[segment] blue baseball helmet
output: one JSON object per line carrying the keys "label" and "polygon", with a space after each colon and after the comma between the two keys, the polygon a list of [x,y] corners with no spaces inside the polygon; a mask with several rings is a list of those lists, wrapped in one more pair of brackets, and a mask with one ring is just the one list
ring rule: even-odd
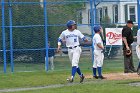
{"label": "blue baseball helmet", "polygon": [[67,23],[67,27],[71,29],[72,27],[72,25],[76,25],[76,22],[73,20],[69,20]]}
{"label": "blue baseball helmet", "polygon": [[94,28],[94,32],[96,33],[100,31],[101,27],[100,25],[95,25]]}

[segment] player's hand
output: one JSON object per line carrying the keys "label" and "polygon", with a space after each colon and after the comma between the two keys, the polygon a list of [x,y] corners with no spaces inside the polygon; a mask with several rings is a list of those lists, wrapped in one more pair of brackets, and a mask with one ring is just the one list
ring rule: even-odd
{"label": "player's hand", "polygon": [[88,40],[86,39],[83,41],[88,42]]}
{"label": "player's hand", "polygon": [[59,46],[57,49],[57,53],[60,53],[61,52],[61,48]]}
{"label": "player's hand", "polygon": [[126,50],[130,50],[129,46],[126,46]]}
{"label": "player's hand", "polygon": [[101,53],[105,53],[107,51],[104,49],[102,49]]}
{"label": "player's hand", "polygon": [[133,36],[134,39],[138,37],[137,36]]}

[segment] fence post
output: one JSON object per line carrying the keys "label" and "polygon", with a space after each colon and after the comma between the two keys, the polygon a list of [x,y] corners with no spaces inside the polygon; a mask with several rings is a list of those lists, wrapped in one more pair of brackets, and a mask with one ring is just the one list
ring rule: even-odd
{"label": "fence post", "polygon": [[3,52],[4,66],[4,73],[6,73],[6,47],[5,34],[5,14],[4,16],[5,12],[5,3],[4,2],[6,1],[2,0],[1,0],[2,6],[2,36],[3,48]]}
{"label": "fence post", "polygon": [[138,17],[138,29],[140,29],[140,9],[139,11],[140,7],[140,0],[137,0],[137,5]]}
{"label": "fence post", "polygon": [[44,27],[45,31],[45,51],[46,49],[45,53],[46,51],[46,55],[45,58],[46,56],[45,65],[45,70],[48,71],[48,66],[49,68],[48,63],[48,25],[47,12],[47,0],[45,0],[43,1],[44,7],[44,25],[45,29]]}
{"label": "fence post", "polygon": [[[95,14],[93,14],[93,3],[97,2],[94,0],[90,0],[90,13],[91,25],[90,24],[91,27],[92,39],[94,35],[93,31],[94,21],[95,20],[94,17]],[[94,61],[93,53],[94,54],[93,52],[94,50],[93,42],[92,45],[92,64]]]}
{"label": "fence post", "polygon": [[13,56],[13,34],[12,36],[13,33],[12,24],[13,26],[12,21],[12,9],[11,0],[8,0],[9,12],[9,22],[10,28],[9,26],[10,30],[10,54],[11,68],[11,72],[15,71],[14,70]]}

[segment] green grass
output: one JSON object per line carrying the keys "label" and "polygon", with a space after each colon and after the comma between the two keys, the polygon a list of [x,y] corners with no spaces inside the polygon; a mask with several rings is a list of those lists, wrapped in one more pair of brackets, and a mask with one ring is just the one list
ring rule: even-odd
{"label": "green grass", "polygon": [[[43,72],[23,72],[21,73],[6,74],[2,74],[0,77],[1,81],[0,79],[0,89],[9,88],[25,87],[41,86],[53,84],[65,83],[65,81],[68,75],[68,73],[66,72],[47,72],[49,73]],[[63,80],[60,78],[65,78],[64,80]]]}
{"label": "green grass", "polygon": [[30,91],[16,92],[13,93],[139,93],[140,91],[139,89],[140,87],[136,87],[130,86],[126,84],[121,84],[121,82],[119,81],[98,81],[93,82],[84,84],[80,84],[71,86],[67,86],[59,88],[55,88],[45,89]]}
{"label": "green grass", "polygon": [[[67,84],[66,77],[67,79],[70,75],[71,71],[71,67],[68,57],[57,57],[55,60],[55,70],[46,72],[44,70],[44,64],[26,64],[22,63],[20,64],[16,64],[15,67],[16,71],[13,73],[9,73],[3,74],[3,72],[0,76],[0,91],[1,89],[18,88],[26,88],[35,87],[52,85],[57,84]],[[136,87],[130,86],[126,83],[132,82],[137,80],[123,80],[119,81],[115,80],[116,81],[100,80],[86,79],[84,84],[77,84],[75,85],[62,87],[56,88],[41,89],[37,90],[24,91],[16,92],[11,92],[14,93],[84,93],[88,92],[91,93],[122,93],[139,93],[140,91],[139,89],[140,87]],[[123,72],[123,58],[121,57],[122,58],[108,59],[107,59],[104,61],[103,72],[104,73]],[[84,56],[82,56],[80,60],[80,64],[79,64],[82,71],[85,75],[91,75],[92,73],[92,65],[90,57]],[[77,74],[74,82],[78,83],[79,82],[79,78]],[[137,58],[135,55],[134,59],[134,63],[136,67],[137,65]],[[34,71],[32,72],[19,72],[20,70],[22,71],[22,70]],[[8,69],[10,70],[9,66]]]}
{"label": "green grass", "polygon": [[[101,80],[89,79],[85,79],[85,83],[81,84],[76,84],[76,85],[54,88],[43,89],[35,90],[26,91],[12,92],[9,93],[13,93],[88,93],[86,92],[93,93],[91,92],[98,93],[113,93],[139,93],[140,91],[139,89],[140,87],[129,86],[128,83],[130,82],[139,81],[140,83],[140,80],[120,80],[122,81],[114,80],[111,81],[107,80]],[[24,88],[33,87],[44,86],[58,84],[68,84],[66,80],[70,73],[70,71],[57,71],[53,72],[47,72],[49,73],[43,72],[28,72],[8,74],[2,74],[0,77],[1,78],[0,83],[0,89],[19,88]],[[87,75],[89,75],[91,74],[90,71],[84,70],[82,71]],[[79,82],[79,78],[77,74],[74,82],[78,83]]]}

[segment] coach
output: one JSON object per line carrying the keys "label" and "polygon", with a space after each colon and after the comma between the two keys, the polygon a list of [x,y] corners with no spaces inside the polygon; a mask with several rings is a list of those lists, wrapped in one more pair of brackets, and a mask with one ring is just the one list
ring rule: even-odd
{"label": "coach", "polygon": [[124,62],[124,73],[131,73],[136,72],[136,71],[133,64],[132,50],[132,46],[131,45],[133,42],[134,41],[132,29],[133,25],[133,21],[129,20],[128,20],[126,25],[122,30],[122,34],[123,48]]}

